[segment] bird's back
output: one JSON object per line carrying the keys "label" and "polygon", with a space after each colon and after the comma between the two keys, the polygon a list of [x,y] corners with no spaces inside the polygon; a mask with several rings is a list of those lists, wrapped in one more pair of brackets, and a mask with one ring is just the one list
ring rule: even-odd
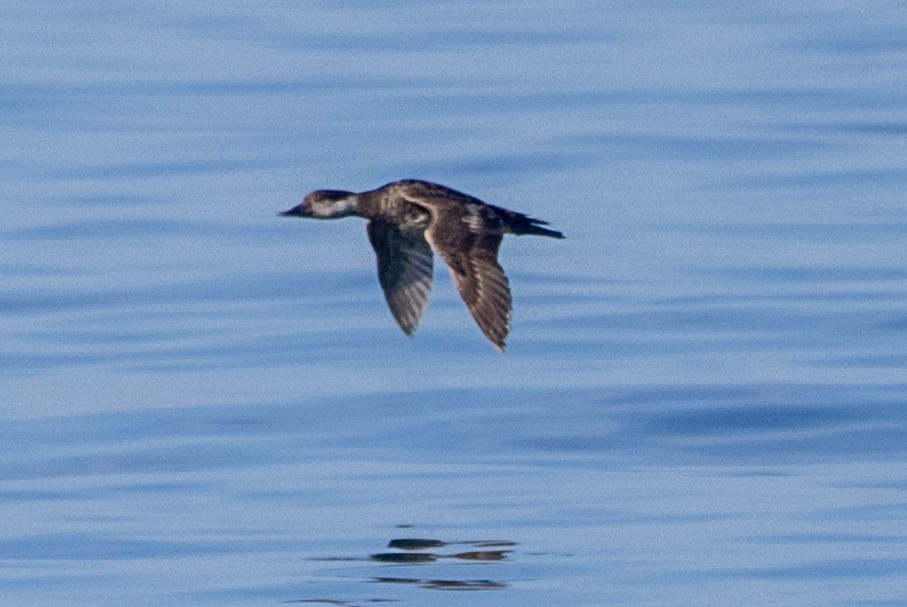
{"label": "bird's back", "polygon": [[472,196],[442,185],[426,181],[409,179],[390,183],[375,191],[385,203],[388,208],[394,208],[402,203],[409,203],[424,207],[431,213],[433,226],[435,230],[461,229],[463,223],[468,231],[475,233],[486,232],[502,234],[511,233],[518,235],[532,234],[560,238],[564,238],[562,233],[542,227],[548,223],[517,212],[490,204]]}

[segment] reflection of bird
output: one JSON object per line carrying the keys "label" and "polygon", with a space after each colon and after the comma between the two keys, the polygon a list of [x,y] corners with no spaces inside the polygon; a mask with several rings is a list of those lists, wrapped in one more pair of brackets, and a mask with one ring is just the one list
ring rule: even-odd
{"label": "reflection of bird", "polygon": [[432,283],[432,249],[440,255],[448,265],[456,287],[481,330],[496,347],[503,351],[510,326],[511,296],[507,277],[496,258],[504,234],[532,234],[564,239],[562,233],[542,227],[546,222],[487,203],[442,185],[418,180],[401,180],[364,193],[330,190],[320,190],[309,193],[299,205],[280,215],[331,219],[354,215],[368,219],[368,236],[377,256],[379,280],[392,314],[405,333],[411,335],[420,321],[427,304]]}

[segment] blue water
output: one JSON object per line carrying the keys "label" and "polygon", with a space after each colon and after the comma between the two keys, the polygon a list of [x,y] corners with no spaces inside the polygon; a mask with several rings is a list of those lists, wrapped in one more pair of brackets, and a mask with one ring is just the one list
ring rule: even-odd
{"label": "blue water", "polygon": [[[0,178],[3,184],[0,271],[0,604],[21,606],[367,604],[536,606],[665,605],[907,606],[907,10],[892,2],[406,2],[136,2],[9,2],[0,7]],[[362,221],[308,222],[276,217],[315,188],[369,189],[406,176],[434,180],[550,222],[567,240],[507,237],[500,255],[514,288],[514,321],[506,356],[485,342],[438,262],[432,303],[414,339],[404,337],[385,308]],[[409,550],[388,544],[401,539],[433,540]]]}

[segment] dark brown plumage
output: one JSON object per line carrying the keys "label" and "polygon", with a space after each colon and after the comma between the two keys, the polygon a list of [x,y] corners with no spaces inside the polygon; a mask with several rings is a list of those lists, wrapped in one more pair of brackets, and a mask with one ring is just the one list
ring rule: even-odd
{"label": "dark brown plumage", "polygon": [[411,335],[420,321],[428,302],[432,281],[432,250],[438,253],[449,267],[454,283],[480,329],[495,346],[503,351],[510,326],[512,303],[508,280],[497,260],[498,251],[504,234],[529,234],[563,238],[560,232],[543,227],[546,222],[490,204],[442,185],[418,180],[404,180],[387,184],[375,190],[360,193],[332,190],[320,190],[309,193],[301,204],[281,215],[329,219],[355,215],[368,219],[368,236],[377,257],[379,280],[391,311],[404,333]]}

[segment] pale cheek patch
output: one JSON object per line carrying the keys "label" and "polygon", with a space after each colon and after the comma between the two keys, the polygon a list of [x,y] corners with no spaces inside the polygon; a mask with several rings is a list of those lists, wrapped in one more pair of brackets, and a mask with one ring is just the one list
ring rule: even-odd
{"label": "pale cheek patch", "polygon": [[353,211],[355,207],[355,200],[351,198],[339,200],[332,204],[329,215],[331,217],[340,217],[350,215]]}

